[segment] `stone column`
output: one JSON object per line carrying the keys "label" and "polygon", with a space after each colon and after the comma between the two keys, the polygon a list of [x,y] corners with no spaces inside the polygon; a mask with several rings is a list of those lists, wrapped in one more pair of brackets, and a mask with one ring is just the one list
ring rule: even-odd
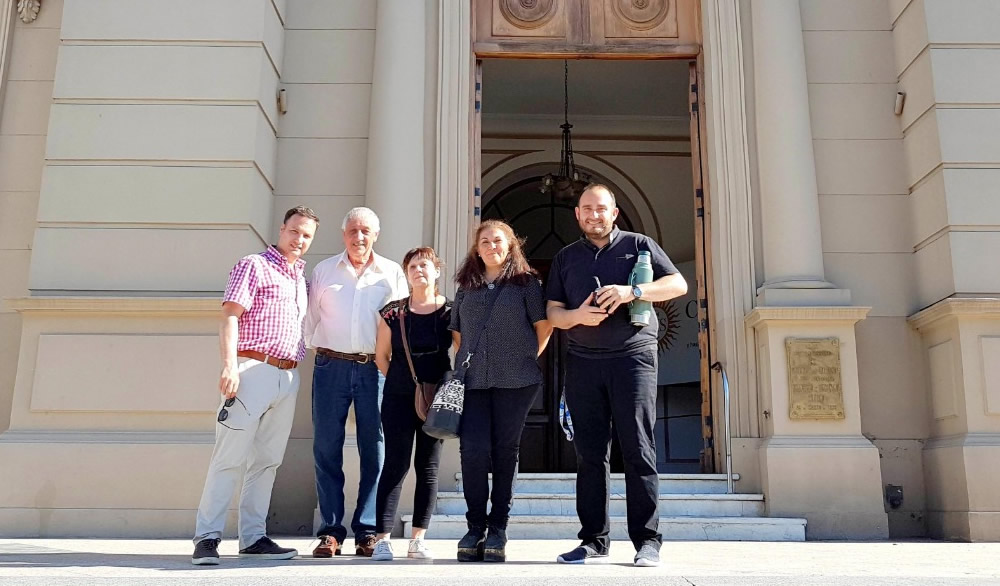
{"label": "stone column", "polygon": [[757,139],[765,283],[757,293],[760,305],[849,305],[850,291],[835,288],[824,276],[819,209],[799,0],[769,0],[752,3],[754,75]]}
{"label": "stone column", "polygon": [[417,245],[430,245],[430,234],[425,234],[425,113],[425,63],[426,27],[425,2],[410,0],[380,0],[377,4],[374,67],[370,110],[366,202],[380,217],[382,231],[375,249],[380,254],[399,262],[407,250]]}

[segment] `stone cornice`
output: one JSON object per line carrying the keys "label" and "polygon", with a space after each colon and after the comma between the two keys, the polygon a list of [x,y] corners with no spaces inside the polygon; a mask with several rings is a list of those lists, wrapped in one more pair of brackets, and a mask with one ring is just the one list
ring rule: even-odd
{"label": "stone cornice", "polygon": [[222,298],[208,297],[84,297],[52,296],[50,297],[35,297],[9,298],[4,300],[5,307],[23,314],[91,314],[114,315],[141,315],[202,316],[219,313]]}
{"label": "stone cornice", "polygon": [[908,322],[916,329],[923,329],[928,327],[940,320],[952,316],[973,316],[994,319],[1000,319],[1000,298],[946,298],[914,314],[908,318]]}
{"label": "stone cornice", "polygon": [[855,323],[864,319],[870,311],[871,307],[847,306],[799,306],[794,307],[756,307],[744,318],[747,326],[756,327],[762,323],[773,321],[844,321]]}

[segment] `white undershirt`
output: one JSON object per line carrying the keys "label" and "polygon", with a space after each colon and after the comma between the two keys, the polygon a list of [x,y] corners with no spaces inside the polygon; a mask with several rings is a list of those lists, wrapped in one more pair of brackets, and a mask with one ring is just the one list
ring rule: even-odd
{"label": "white undershirt", "polygon": [[402,299],[408,295],[408,286],[402,269],[399,264],[373,253],[372,260],[365,268],[360,278],[345,252],[321,262],[314,267],[310,284],[308,310],[304,325],[304,336],[307,346],[314,348],[320,347],[347,353],[374,353],[379,310],[391,301]]}

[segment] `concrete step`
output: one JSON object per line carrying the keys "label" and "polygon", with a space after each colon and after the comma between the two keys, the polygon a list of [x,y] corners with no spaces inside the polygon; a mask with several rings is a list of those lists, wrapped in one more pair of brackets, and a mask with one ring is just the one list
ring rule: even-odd
{"label": "concrete step", "polygon": [[[764,497],[760,494],[661,494],[659,498],[659,509],[662,516],[669,517],[679,516],[696,517],[758,517],[764,515]],[[512,515],[533,515],[576,516],[576,495],[559,493],[522,493],[519,485],[513,501]],[[438,492],[437,513],[447,515],[463,515],[467,510],[463,492]],[[609,515],[614,516],[625,516],[627,512],[625,494],[610,494],[609,503]]]}
{"label": "concrete step", "polygon": [[[659,489],[661,494],[725,494],[727,489],[726,474],[659,474]],[[516,493],[576,494],[576,473],[519,473],[517,477]],[[611,493],[625,493],[624,473],[611,474]],[[458,493],[463,491],[462,474],[457,472],[455,489]],[[739,474],[733,474],[734,481],[739,481]]]}
{"label": "concrete step", "polygon": [[[665,540],[682,541],[805,541],[806,520],[795,518],[719,517],[703,517],[661,516],[659,528]],[[579,520],[575,515],[555,516],[550,515],[536,516],[520,515],[511,517],[507,532],[510,539],[560,539],[575,541],[580,527]],[[428,537],[436,539],[459,539],[466,533],[467,527],[465,515],[434,515]],[[628,540],[626,518],[621,516],[611,516],[611,538],[617,540]],[[412,527],[412,515],[403,515],[403,535],[409,535]]]}

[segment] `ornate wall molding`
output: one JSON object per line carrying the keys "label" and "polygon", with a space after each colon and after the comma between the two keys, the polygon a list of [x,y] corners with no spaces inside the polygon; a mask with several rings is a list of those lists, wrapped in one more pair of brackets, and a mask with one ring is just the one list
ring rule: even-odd
{"label": "ornate wall molding", "polygon": [[41,0],[18,0],[17,7],[18,16],[24,23],[29,24],[37,19],[41,4]]}
{"label": "ornate wall molding", "polygon": [[500,12],[506,21],[515,26],[522,29],[534,29],[542,26],[549,22],[556,13],[556,0],[499,0],[498,7]]}
{"label": "ornate wall molding", "polygon": [[650,37],[673,38],[678,36],[677,8],[676,0],[604,0],[605,36],[609,38],[643,38]]}

